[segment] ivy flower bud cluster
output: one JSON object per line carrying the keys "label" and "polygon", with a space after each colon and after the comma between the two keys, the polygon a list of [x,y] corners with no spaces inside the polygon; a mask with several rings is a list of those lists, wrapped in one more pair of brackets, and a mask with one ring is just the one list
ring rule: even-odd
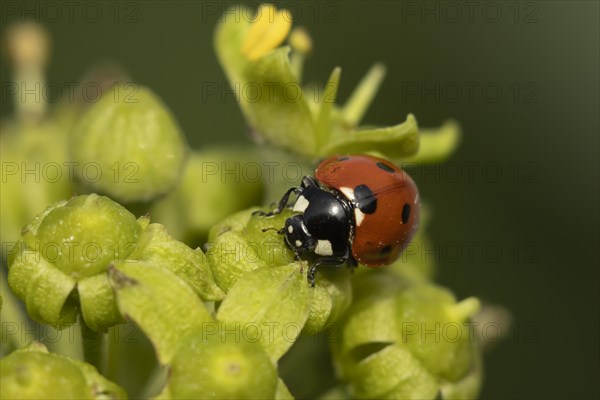
{"label": "ivy flower bud cluster", "polygon": [[[190,150],[172,113],[149,88],[139,87],[132,102],[118,101],[109,95],[79,111],[79,119],[70,119],[58,145],[52,147],[48,138],[33,140],[35,146],[24,145],[28,140],[21,125],[3,143],[22,150],[17,157],[36,159],[28,151],[47,145],[57,159],[98,165],[103,174],[94,180],[77,170],[78,182],[58,182],[52,196],[48,186],[11,184],[20,194],[5,197],[20,214],[11,220],[2,204],[2,229],[25,224],[16,245],[8,255],[8,283],[14,295],[23,300],[29,319],[61,329],[77,323],[103,337],[128,321],[150,342],[144,350],[164,373],[146,376],[154,389],[134,396],[162,399],[190,398],[291,399],[299,389],[284,371],[300,374],[314,368],[331,398],[442,399],[477,397],[482,381],[481,350],[469,326],[480,305],[475,297],[457,300],[450,291],[432,282],[436,267],[408,249],[398,261],[384,268],[318,268],[315,287],[308,282],[309,259],[302,259],[286,246],[280,231],[294,211],[288,209],[267,218],[255,213],[272,209],[261,205],[277,194],[281,183],[225,181],[217,174],[205,174],[207,164],[230,170],[235,163],[276,156],[295,161],[305,169],[319,158],[335,154],[368,153],[399,162],[438,162],[450,156],[459,141],[460,129],[452,120],[437,129],[422,130],[411,113],[399,124],[389,127],[361,126],[361,122],[385,75],[384,65],[374,65],[342,107],[335,104],[342,70],[335,68],[316,98],[302,84],[302,69],[315,44],[303,28],[293,28],[290,13],[267,3],[259,7],[253,20],[242,17],[253,14],[243,5],[226,12],[215,29],[214,43],[218,59],[238,97],[241,110],[253,132],[269,144],[260,149],[212,148]],[[120,376],[90,357],[83,342],[85,362],[48,352],[40,342],[15,350],[1,360],[1,397],[29,397],[125,398],[129,375]],[[424,226],[431,221],[428,205],[421,209],[422,224],[413,241],[417,246],[430,243]],[[38,198],[44,207],[17,208],[21,199],[29,199],[36,189],[45,195]],[[242,87],[252,84],[264,94],[256,101],[245,98]],[[306,338],[329,337],[325,345],[308,352]],[[113,366],[135,350],[124,350],[122,354],[107,354]],[[76,186],[85,194],[68,198]],[[293,99],[289,97],[289,87],[298,89]],[[35,137],[46,125],[38,123]],[[50,376],[67,377],[56,383]]]}

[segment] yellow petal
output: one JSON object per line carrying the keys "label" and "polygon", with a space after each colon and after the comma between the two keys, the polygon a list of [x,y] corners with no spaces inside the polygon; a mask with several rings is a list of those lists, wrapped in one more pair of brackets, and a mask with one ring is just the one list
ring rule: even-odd
{"label": "yellow petal", "polygon": [[255,15],[255,19],[252,23],[242,47],[242,51],[245,55],[256,46],[264,36],[269,29],[270,21],[272,21],[276,12],[275,6],[271,4],[264,4],[260,6]]}
{"label": "yellow petal", "polygon": [[251,60],[256,60],[281,44],[285,39],[291,30],[292,20],[290,12],[287,10],[276,11],[275,7],[270,4],[264,4],[259,9],[256,20],[252,25],[242,47],[242,52]]}

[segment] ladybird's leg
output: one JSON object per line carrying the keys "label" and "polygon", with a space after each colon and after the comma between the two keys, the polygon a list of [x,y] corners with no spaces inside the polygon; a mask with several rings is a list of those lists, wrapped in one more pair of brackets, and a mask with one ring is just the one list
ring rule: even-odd
{"label": "ladybird's leg", "polygon": [[358,266],[358,262],[350,253],[347,260],[347,265],[350,269],[353,274],[355,270]]}
{"label": "ladybird's leg", "polygon": [[279,202],[276,208],[272,211],[266,213],[262,211],[256,211],[252,213],[252,215],[267,216],[267,217],[281,213],[286,206],[289,200],[289,197],[293,191],[297,196],[302,192],[304,188],[310,187],[314,187],[319,188],[317,181],[311,176],[308,175],[303,177],[300,187],[293,187],[287,190]]}
{"label": "ladybird's leg", "polygon": [[277,229],[278,228],[269,227],[267,228],[262,228],[261,230],[263,233],[269,231],[277,231],[275,232],[279,235],[283,235],[285,232],[285,228]]}
{"label": "ladybird's leg", "polygon": [[281,213],[286,206],[289,200],[291,193],[295,193],[296,195],[302,192],[303,188],[301,187],[292,187],[287,190],[279,202],[276,208],[269,212],[264,212],[259,210],[252,213],[252,215],[265,216],[269,217],[277,214]]}
{"label": "ladybird's leg", "polygon": [[315,274],[318,267],[323,265],[338,266],[344,264],[348,259],[347,255],[342,257],[322,257],[316,260],[310,267],[308,271],[307,278],[313,288],[315,285]]}
{"label": "ladybird's leg", "polygon": [[319,188],[320,187],[318,183],[314,177],[308,175],[303,177],[301,185],[302,188],[311,187]]}
{"label": "ladybird's leg", "polygon": [[298,195],[302,192],[303,188],[301,187],[295,187],[288,189],[284,195],[279,202],[277,206],[273,211],[266,213],[266,216],[270,216],[275,215],[281,213],[286,206],[287,206],[291,193]]}

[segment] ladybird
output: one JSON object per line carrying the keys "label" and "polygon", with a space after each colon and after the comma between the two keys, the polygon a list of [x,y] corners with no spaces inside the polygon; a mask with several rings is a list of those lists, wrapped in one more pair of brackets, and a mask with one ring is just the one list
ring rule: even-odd
{"label": "ladybird", "polygon": [[295,252],[298,259],[307,254],[315,258],[308,272],[308,279],[314,287],[314,277],[317,267],[321,265],[337,266],[345,263],[354,268],[359,263],[369,267],[379,267],[387,265],[396,260],[415,234],[419,220],[419,196],[417,187],[411,178],[401,169],[387,160],[367,155],[331,156],[320,163],[313,176],[305,176],[299,186],[288,189],[272,212],[265,213],[260,211],[255,214],[270,216],[280,213],[287,206],[292,193],[297,197],[292,207],[294,215],[285,221],[285,226],[277,232],[284,235],[286,245]]}

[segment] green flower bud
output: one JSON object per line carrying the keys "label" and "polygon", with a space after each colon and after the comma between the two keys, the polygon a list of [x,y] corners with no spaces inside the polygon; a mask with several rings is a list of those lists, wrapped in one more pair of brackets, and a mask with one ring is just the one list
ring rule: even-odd
{"label": "green flower bud", "polygon": [[87,326],[95,330],[103,329],[121,321],[111,288],[106,277],[108,266],[112,263],[126,260],[134,255],[142,228],[133,215],[124,208],[108,198],[93,194],[71,198],[69,202],[62,201],[51,206],[24,228],[19,248],[9,259],[9,284],[17,296],[24,300],[31,317],[39,321],[58,327],[74,322],[79,306]]}
{"label": "green flower bud", "polygon": [[407,279],[391,271],[371,271],[355,280],[354,290],[355,300],[339,325],[339,341],[332,344],[336,367],[343,379],[349,382],[353,393],[358,398],[435,398],[440,390],[450,393],[463,393],[466,399],[476,397],[481,377],[477,366],[479,357],[472,328],[467,319],[478,309],[479,303],[473,297],[456,304],[454,297],[445,289],[429,284]]}
{"label": "green flower bud", "polygon": [[37,399],[57,398],[64,399],[107,399],[126,399],[127,395],[123,389],[103,377],[91,365],[56,354],[49,354],[44,346],[38,343],[34,343],[28,347],[15,351],[0,361],[0,397],[6,399],[18,398]]}
{"label": "green flower bud", "polygon": [[128,210],[106,197],[91,194],[73,198],[63,206],[55,208],[43,218],[36,233],[31,236],[29,232],[24,232],[24,239],[27,245],[31,247],[35,244],[39,244],[43,257],[55,264],[57,268],[77,280],[92,276],[105,271],[110,263],[124,260],[135,253],[137,242],[142,230],[135,217]]}
{"label": "green flower bud", "polygon": [[168,388],[172,398],[242,399],[274,399],[278,388],[278,380],[275,366],[271,362],[267,354],[259,344],[234,340],[235,336],[229,333],[222,336],[209,336],[195,335],[180,346],[173,360]]}
{"label": "green flower bud", "polygon": [[262,228],[271,228],[283,226],[285,219],[290,215],[288,209],[270,219],[253,217],[251,213],[258,209],[251,209],[234,214],[212,228],[209,233],[208,249],[206,254],[217,284],[226,292],[233,286],[244,273],[260,268],[283,265],[294,261],[293,254],[285,245],[280,235],[271,230],[262,233]]}
{"label": "green flower bud", "polygon": [[482,358],[479,349],[474,349],[474,362],[469,372],[462,378],[458,381],[454,382],[443,382],[441,385],[441,394],[443,399],[461,399],[459,400],[476,398],[481,388],[483,377],[483,373]]}
{"label": "green flower bud", "polygon": [[261,171],[246,167],[254,164],[258,167],[246,150],[230,149],[210,149],[199,152],[192,152],[185,167],[180,183],[175,190],[155,205],[151,212],[153,219],[165,225],[174,236],[187,242],[204,242],[211,227],[233,213],[262,202],[264,186],[260,175]]}
{"label": "green flower bud", "polygon": [[[468,372],[473,362],[473,356],[472,351],[474,338],[469,335],[469,326],[464,324],[479,308],[479,301],[474,298],[469,298],[460,303],[455,303],[454,297],[448,290],[431,285],[416,285],[396,296],[396,308],[401,312],[399,319],[403,343],[432,373],[449,381],[457,381]],[[435,335],[425,335],[421,333],[426,329],[434,330]],[[415,326],[419,326],[420,334],[412,334]]]}
{"label": "green flower bud", "polygon": [[434,377],[421,367],[418,360],[407,350],[399,346],[389,345],[358,363],[355,370],[351,372],[352,387],[356,398],[408,399],[435,399],[438,392],[438,386]]}
{"label": "green flower bud", "polygon": [[2,162],[2,190],[0,190],[0,236],[3,243],[15,243],[19,238],[22,227],[29,221],[45,209],[48,205],[71,196],[74,190],[71,182],[67,165],[67,133],[70,128],[70,122],[57,120],[53,118],[44,120],[37,123],[22,123],[2,124],[0,139],[0,158]]}
{"label": "green flower bud", "polygon": [[70,140],[70,149],[73,160],[83,166],[92,165],[96,166],[93,177],[87,168],[77,168],[79,178],[95,190],[105,192],[115,198],[126,202],[151,200],[171,189],[177,182],[184,165],[187,147],[176,121],[171,113],[154,93],[144,87],[120,86],[101,97],[99,101],[89,108],[77,123]]}

